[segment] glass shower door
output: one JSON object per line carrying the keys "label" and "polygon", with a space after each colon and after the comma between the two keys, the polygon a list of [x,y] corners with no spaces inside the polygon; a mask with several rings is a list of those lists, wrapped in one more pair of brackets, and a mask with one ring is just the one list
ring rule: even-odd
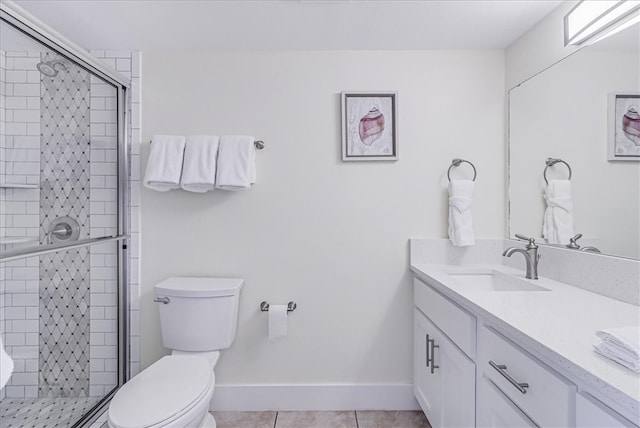
{"label": "glass shower door", "polygon": [[121,291],[124,266],[123,239],[124,222],[121,172],[124,142],[122,121],[123,89],[95,73],[81,63],[32,37],[6,21],[0,19],[0,333],[5,349],[14,361],[15,368],[9,382],[0,392],[0,426],[4,428],[21,427],[77,427],[122,384],[124,377],[123,297]]}

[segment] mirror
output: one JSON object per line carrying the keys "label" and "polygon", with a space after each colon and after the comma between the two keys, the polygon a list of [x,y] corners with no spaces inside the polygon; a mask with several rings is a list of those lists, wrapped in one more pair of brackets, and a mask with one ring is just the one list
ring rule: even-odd
{"label": "mirror", "polygon": [[[547,158],[561,158],[566,164],[559,162],[547,169],[547,179],[567,179],[571,168],[571,188],[574,231],[584,236],[577,243],[582,246],[595,246],[604,254],[640,259],[640,141],[625,140],[627,153],[633,155],[622,160],[608,160],[608,150],[615,124],[621,122],[622,112],[612,121],[610,117],[612,109],[612,94],[625,95],[625,113],[632,107],[640,113],[640,92],[640,24],[636,24],[594,45],[583,48],[511,90],[509,95],[509,235],[513,237],[517,233],[533,236],[542,241],[543,218],[546,206],[543,194],[546,184],[543,175]],[[561,242],[563,247],[570,242]]]}

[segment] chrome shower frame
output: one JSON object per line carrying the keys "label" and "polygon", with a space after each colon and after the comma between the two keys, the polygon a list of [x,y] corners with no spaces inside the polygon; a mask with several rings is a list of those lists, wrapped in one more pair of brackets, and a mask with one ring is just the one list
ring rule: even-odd
{"label": "chrome shower frame", "polygon": [[116,236],[75,241],[67,244],[49,245],[42,248],[23,249],[6,254],[0,257],[1,262],[36,256],[73,248],[88,247],[94,244],[112,241],[117,243],[118,254],[118,385],[111,393],[105,396],[97,406],[76,423],[73,428],[89,426],[106,408],[115,391],[129,378],[129,319],[128,294],[130,233],[129,180],[129,161],[130,145],[127,124],[131,117],[127,101],[131,88],[130,80],[123,76],[94,57],[87,51],[58,33],[43,22],[30,15],[13,3],[1,2],[0,7],[0,20],[4,21],[49,48],[60,53],[80,67],[101,78],[117,88],[118,125],[118,232]]}

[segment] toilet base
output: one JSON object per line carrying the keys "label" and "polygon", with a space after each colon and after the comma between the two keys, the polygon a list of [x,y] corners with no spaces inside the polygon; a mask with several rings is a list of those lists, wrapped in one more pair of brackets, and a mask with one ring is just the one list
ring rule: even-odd
{"label": "toilet base", "polygon": [[201,425],[199,426],[202,428],[216,428],[216,423],[214,418],[212,414],[208,412],[202,421]]}

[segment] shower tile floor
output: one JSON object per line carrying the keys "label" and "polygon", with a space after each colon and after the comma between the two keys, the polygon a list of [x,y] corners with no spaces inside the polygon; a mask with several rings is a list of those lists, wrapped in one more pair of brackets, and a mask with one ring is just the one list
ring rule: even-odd
{"label": "shower tile floor", "polygon": [[76,397],[72,398],[5,398],[0,401],[0,428],[67,428],[72,426],[77,420],[97,403],[101,397]]}

